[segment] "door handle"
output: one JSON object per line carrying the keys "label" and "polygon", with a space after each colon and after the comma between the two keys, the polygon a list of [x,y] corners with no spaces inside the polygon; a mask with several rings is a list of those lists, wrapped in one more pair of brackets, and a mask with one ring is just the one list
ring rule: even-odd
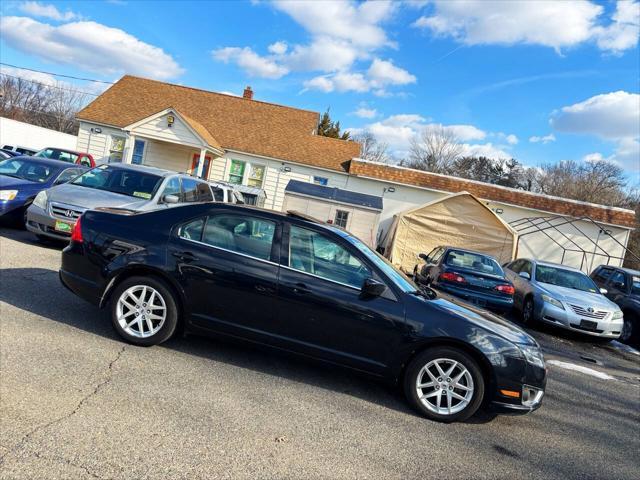
{"label": "door handle", "polygon": [[303,283],[296,283],[293,289],[293,293],[298,295],[302,295],[310,293],[312,291]]}
{"label": "door handle", "polygon": [[184,261],[185,262],[190,262],[198,259],[199,258],[192,253],[187,251],[183,251],[185,252],[173,252],[172,255],[180,260]]}

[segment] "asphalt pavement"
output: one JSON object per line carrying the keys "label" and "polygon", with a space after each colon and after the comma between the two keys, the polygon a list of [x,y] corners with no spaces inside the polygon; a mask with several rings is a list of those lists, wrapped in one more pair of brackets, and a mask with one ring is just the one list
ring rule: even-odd
{"label": "asphalt pavement", "polygon": [[113,331],[107,315],[64,289],[58,279],[61,246],[40,244],[28,233],[3,227],[0,231],[0,479],[167,478],[318,478],[400,478],[487,478],[638,479],[640,470],[640,354],[617,344],[600,344],[579,336],[545,329],[531,332],[542,344],[549,367],[547,393],[540,410],[525,416],[497,416],[481,412],[466,423],[446,425],[428,421],[409,410],[400,391],[347,372],[243,345],[196,337],[176,338],[161,347],[143,348],[123,344]]}

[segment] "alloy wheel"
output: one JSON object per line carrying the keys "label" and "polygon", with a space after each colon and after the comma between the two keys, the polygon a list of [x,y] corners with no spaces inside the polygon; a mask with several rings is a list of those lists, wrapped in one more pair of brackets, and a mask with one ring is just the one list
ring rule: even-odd
{"label": "alloy wheel", "polygon": [[420,401],[429,411],[441,415],[452,415],[465,409],[472,402],[474,391],[474,384],[471,374],[465,366],[458,361],[446,358],[437,358],[424,365],[417,376],[416,385],[417,394]]}
{"label": "alloy wheel", "polygon": [[167,307],[164,299],[160,293],[155,289],[147,285],[134,285],[123,292],[118,299],[116,310],[117,320],[122,329],[128,334],[137,338],[147,338],[152,336],[162,329],[166,319],[167,313]]}

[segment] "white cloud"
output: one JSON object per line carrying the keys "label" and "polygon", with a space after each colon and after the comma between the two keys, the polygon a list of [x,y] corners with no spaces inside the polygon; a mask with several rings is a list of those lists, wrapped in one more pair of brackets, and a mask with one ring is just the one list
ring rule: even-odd
{"label": "white cloud", "polygon": [[52,19],[59,21],[70,21],[79,18],[80,16],[72,11],[60,12],[56,6],[49,4],[45,4],[35,1],[28,1],[20,4],[20,10],[32,16]]}
{"label": "white cloud", "polygon": [[80,69],[110,75],[119,75],[126,72],[164,80],[181,75],[184,71],[174,59],[160,48],[146,43],[120,29],[110,27],[91,21],[75,22],[54,26],[25,17],[5,16],[0,19],[0,28],[3,40],[15,49],[52,62],[71,65]]}
{"label": "white cloud", "polygon": [[594,96],[582,102],[563,107],[554,113],[550,121],[552,127],[558,131],[572,133],[593,134],[602,138],[615,139],[626,137],[637,137],[640,133],[640,95],[623,91],[618,91]]}
{"label": "white cloud", "polygon": [[492,44],[511,45],[520,43],[547,46],[557,50],[575,46],[588,41],[595,41],[600,49],[617,53],[636,45],[638,41],[638,2],[619,1],[608,26],[602,26],[604,7],[587,0],[563,1],[532,0],[507,2],[494,0],[476,1],[452,1],[436,0],[433,4],[433,12],[429,15],[422,16],[413,23],[414,27],[428,29],[436,35],[452,37],[465,45]]}
{"label": "white cloud", "polygon": [[505,136],[505,140],[506,140],[508,144],[512,145],[516,145],[519,141],[516,135],[512,134],[510,134]]}
{"label": "white cloud", "polygon": [[326,77],[322,76],[318,76],[304,82],[304,87],[310,89],[314,89],[322,91],[326,93],[330,92],[334,90],[334,84],[332,80]]}
{"label": "white cloud", "polygon": [[545,144],[556,141],[556,136],[552,133],[544,136],[532,136],[529,138],[529,142],[534,143],[540,143]]}
{"label": "white cloud", "polygon": [[633,170],[640,170],[640,94],[629,93],[624,91],[618,91],[605,94],[596,95],[584,101],[562,108],[554,113],[550,121],[553,128],[566,133],[589,134],[611,141],[615,144],[614,154],[603,158],[617,162],[626,168]]}
{"label": "white cloud", "polygon": [[225,47],[212,51],[212,55],[214,59],[221,61],[225,63],[234,62],[251,76],[257,76],[265,78],[277,79],[289,73],[287,69],[266,57],[261,57],[248,47],[241,48],[239,47]]}
{"label": "white cloud", "polygon": [[493,143],[479,144],[470,144],[464,143],[462,145],[463,151],[463,155],[468,156],[481,156],[493,159],[509,159],[513,157],[513,155],[507,152],[498,146],[491,144]]}
{"label": "white cloud", "polygon": [[375,118],[378,114],[377,110],[373,108],[368,108],[365,106],[361,106],[353,112],[354,115],[361,118],[370,119]]}
{"label": "white cloud", "polygon": [[403,85],[416,82],[416,77],[405,70],[394,65],[392,61],[387,61],[375,58],[371,64],[367,72],[368,77],[378,86],[384,86],[389,84],[396,85]]}
{"label": "white cloud", "polygon": [[278,41],[268,46],[268,51],[273,54],[280,55],[281,55],[285,54],[288,48],[288,44],[286,42],[282,41]]}
{"label": "white cloud", "polygon": [[348,43],[342,40],[323,37],[316,39],[307,45],[296,45],[288,55],[284,56],[276,57],[278,61],[288,66],[291,70],[302,71],[314,71],[331,72],[348,70],[358,58],[358,50]]}
{"label": "white cloud", "polygon": [[609,51],[618,54],[627,49],[635,47],[638,43],[638,39],[640,35],[640,4],[636,1],[618,1],[615,12],[612,17],[612,23],[605,27],[596,27],[595,32],[597,44],[600,49]]}

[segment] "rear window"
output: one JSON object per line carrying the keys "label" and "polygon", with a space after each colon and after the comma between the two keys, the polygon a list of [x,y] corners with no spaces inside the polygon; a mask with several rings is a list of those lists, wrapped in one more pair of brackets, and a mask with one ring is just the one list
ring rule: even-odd
{"label": "rear window", "polygon": [[106,165],[102,165],[86,172],[71,182],[71,184],[102,190],[143,199],[151,199],[162,182],[162,177],[150,173],[133,170],[118,168]]}
{"label": "rear window", "polygon": [[475,253],[456,250],[451,250],[448,252],[444,263],[448,266],[453,267],[463,268],[487,274],[503,276],[504,272],[498,263],[490,257],[485,255]]}

